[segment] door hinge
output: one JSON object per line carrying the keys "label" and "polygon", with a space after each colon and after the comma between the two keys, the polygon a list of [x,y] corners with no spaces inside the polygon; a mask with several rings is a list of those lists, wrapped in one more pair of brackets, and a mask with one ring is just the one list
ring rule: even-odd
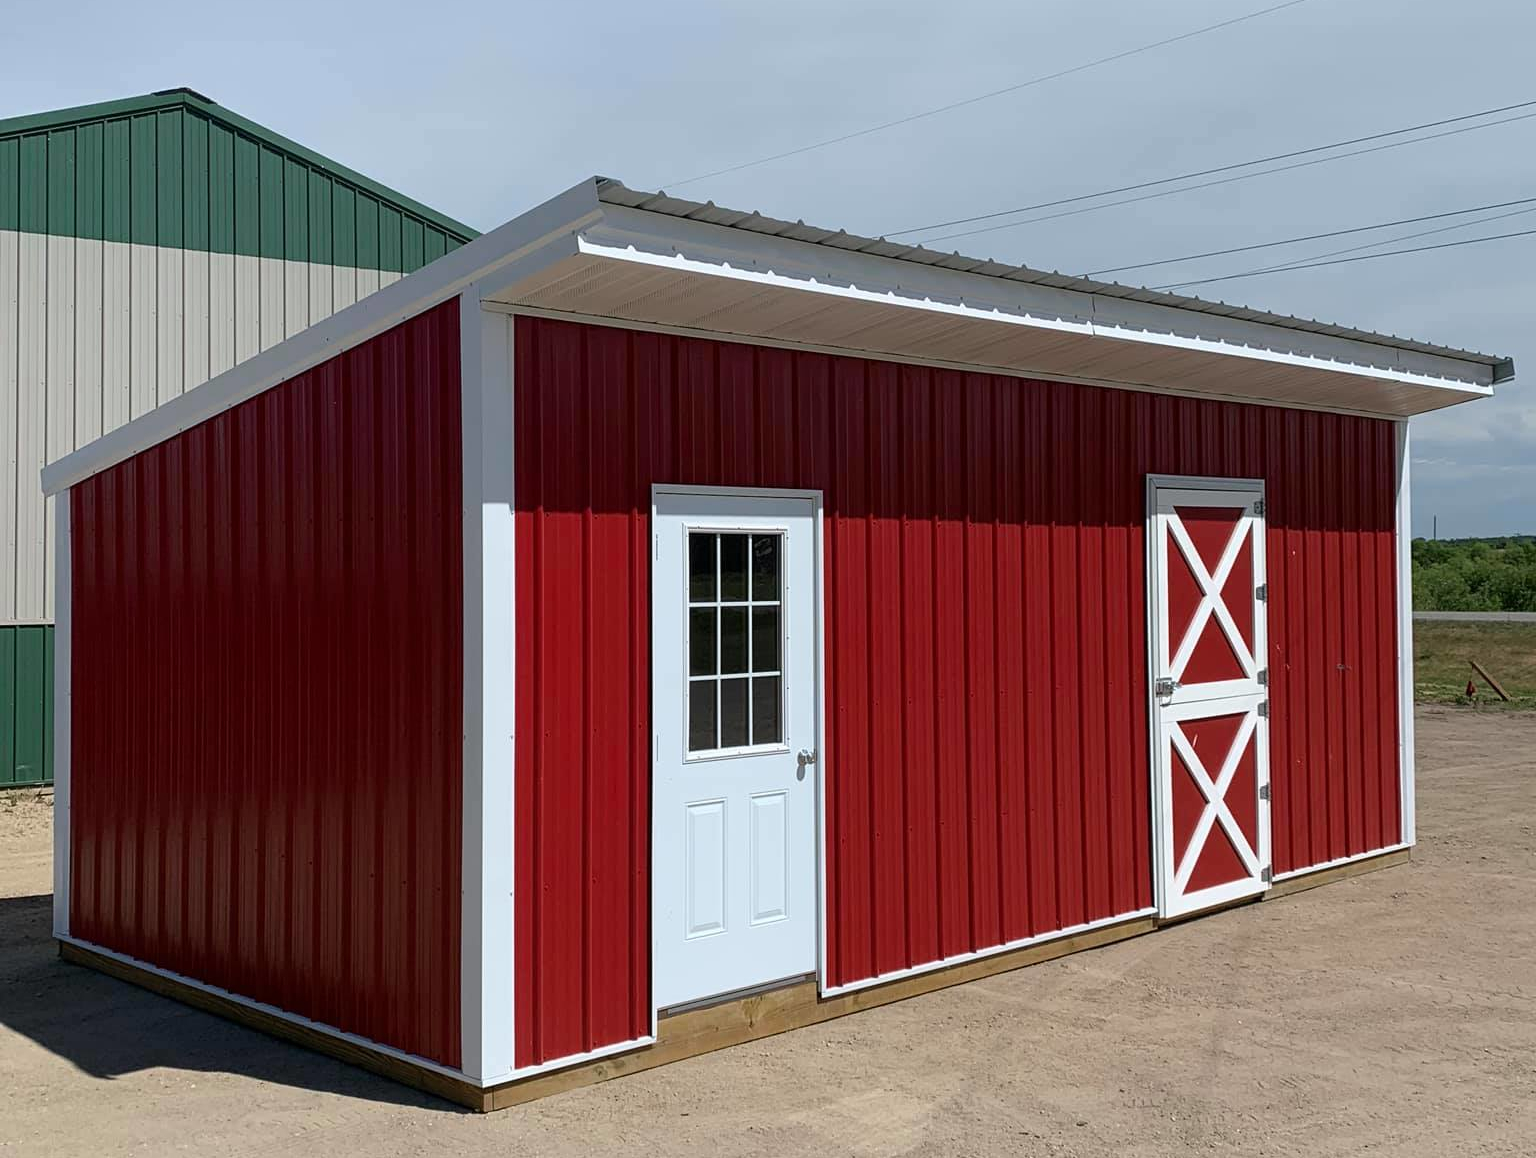
{"label": "door hinge", "polygon": [[1257,708],[1257,713],[1260,718],[1269,719],[1269,702],[1266,700],[1260,702]]}
{"label": "door hinge", "polygon": [[1256,678],[1257,683],[1261,686],[1268,686],[1268,672],[1267,667],[1258,671]]}
{"label": "door hinge", "polygon": [[1253,508],[1253,515],[1260,517],[1265,517],[1266,513],[1266,503],[1264,499],[1260,498],[1255,501]]}
{"label": "door hinge", "polygon": [[1259,799],[1263,801],[1270,801],[1270,785],[1266,783],[1259,787]]}
{"label": "door hinge", "polygon": [[1273,882],[1273,875],[1272,866],[1266,865],[1261,872],[1261,878],[1264,883],[1269,884]]}
{"label": "door hinge", "polygon": [[1267,583],[1257,585],[1255,592],[1255,598],[1259,601],[1267,601]]}

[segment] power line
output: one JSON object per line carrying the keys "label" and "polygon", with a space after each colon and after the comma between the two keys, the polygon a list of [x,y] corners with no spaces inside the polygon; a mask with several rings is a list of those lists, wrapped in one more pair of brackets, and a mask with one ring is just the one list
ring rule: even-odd
{"label": "power line", "polygon": [[1536,229],[1519,231],[1391,251],[1274,267],[1204,279],[1177,283],[1151,288],[1164,289],[1186,286],[1209,284],[1279,272],[1317,268],[1464,246],[1505,239],[1536,235]]}
{"label": "power line", "polygon": [[[1337,256],[1420,238],[1477,226],[1495,221],[1536,212],[1536,205],[1504,213],[1493,214],[1473,220],[1433,229],[1416,231],[1364,244],[1327,251],[1243,272],[1250,275],[1279,271]],[[1191,282],[1180,282],[1173,285],[1195,284]]]}
{"label": "power line", "polygon": [[1281,3],[1187,32],[954,102],[810,144],[668,183],[663,187],[672,189],[712,177],[729,174],[887,130],[1085,71],[1306,3],[1309,0],[1287,0]]}
{"label": "power line", "polygon": [[1182,174],[1050,201],[884,233],[884,238],[972,223],[1145,189],[1175,182],[1197,178],[1349,146],[1494,115],[1536,105],[1536,99],[1505,106],[1308,148]]}
{"label": "power line", "polygon": [[[1081,276],[1094,279],[1102,275],[1171,264],[1179,264],[1214,257],[1223,256],[1360,233],[1458,216],[1518,205],[1536,204],[1536,197],[1532,197],[1374,224],[1319,233],[1254,244],[1090,271]],[[1450,228],[1462,228],[1478,222],[1468,222]]]}
{"label": "power line", "polygon": [[[1536,116],[1536,111],[1500,120],[1464,126],[1442,132],[1365,148],[1205,182],[1141,194],[1137,196],[970,230],[942,235],[919,242],[925,245],[940,241],[992,232],[1040,222],[1059,219],[1197,190],[1224,185],[1257,177],[1309,167],[1351,157],[1364,155],[1530,119]],[[1088,195],[1070,200],[1088,200],[1094,195]],[[1307,151],[1316,152],[1338,145]],[[1010,212],[1024,212],[1028,210],[1021,208]]]}

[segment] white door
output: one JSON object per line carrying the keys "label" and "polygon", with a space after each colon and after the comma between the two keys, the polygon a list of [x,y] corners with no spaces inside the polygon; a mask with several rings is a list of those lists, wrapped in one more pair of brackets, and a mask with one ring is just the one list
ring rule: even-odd
{"label": "white door", "polygon": [[661,1009],[815,973],[817,958],[818,543],[815,497],[721,491],[690,493],[656,488],[652,592],[653,710],[653,960],[655,1005]]}
{"label": "white door", "polygon": [[1161,916],[1177,916],[1263,892],[1270,876],[1270,850],[1263,488],[1257,480],[1153,479],[1149,481],[1149,555],[1150,661],[1158,905]]}

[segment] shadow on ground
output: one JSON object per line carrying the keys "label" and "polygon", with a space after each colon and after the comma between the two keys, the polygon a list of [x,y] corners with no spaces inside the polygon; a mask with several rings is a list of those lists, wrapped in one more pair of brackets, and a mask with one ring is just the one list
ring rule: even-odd
{"label": "shadow on ground", "polygon": [[467,1114],[450,1103],[95,972],[60,960],[52,934],[52,896],[0,897],[0,1027],[27,1038],[91,1076],[102,1080],[153,1068],[237,1074],[304,1089],[393,1104]]}

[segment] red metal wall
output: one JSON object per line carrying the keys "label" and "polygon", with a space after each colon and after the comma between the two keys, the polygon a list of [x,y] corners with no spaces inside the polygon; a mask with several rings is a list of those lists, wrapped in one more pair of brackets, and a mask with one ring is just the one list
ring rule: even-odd
{"label": "red metal wall", "polygon": [[462,548],[458,306],[451,301],[79,485],[73,490],[71,934],[185,975],[451,1066],[460,1062],[460,847],[462,768]]}
{"label": "red metal wall", "polygon": [[531,1064],[648,1032],[649,488],[655,482],[822,488],[825,496],[829,981],[836,985],[1151,905],[1143,535],[1146,473],[1266,477],[1268,481],[1275,862],[1279,872],[1397,841],[1392,428],[1387,422],[946,371],[519,317],[516,330],[517,672],[517,1063]]}

